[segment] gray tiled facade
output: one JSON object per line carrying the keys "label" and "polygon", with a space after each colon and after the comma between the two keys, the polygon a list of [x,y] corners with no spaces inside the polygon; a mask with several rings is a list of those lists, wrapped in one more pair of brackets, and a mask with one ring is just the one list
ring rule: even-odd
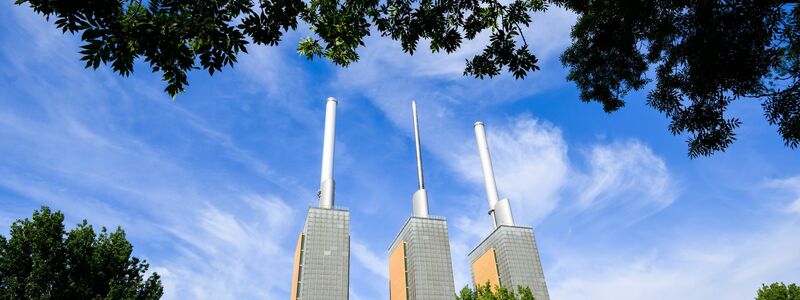
{"label": "gray tiled facade", "polygon": [[537,300],[550,300],[546,285],[540,258],[532,228],[515,226],[499,226],[468,255],[471,264],[491,248],[495,248],[499,276],[501,285],[516,290],[516,286],[528,286]]}
{"label": "gray tiled facade", "polygon": [[349,275],[350,245],[349,224],[350,218],[349,211],[341,209],[327,209],[311,207],[308,212],[303,231],[304,235],[301,251],[298,300],[347,300],[349,291]]}
{"label": "gray tiled facade", "polygon": [[445,218],[430,218],[410,217],[389,248],[389,253],[393,252],[397,246],[402,246],[401,242],[406,242],[406,256],[408,276],[408,300],[454,300],[455,294],[451,256],[447,225]]}

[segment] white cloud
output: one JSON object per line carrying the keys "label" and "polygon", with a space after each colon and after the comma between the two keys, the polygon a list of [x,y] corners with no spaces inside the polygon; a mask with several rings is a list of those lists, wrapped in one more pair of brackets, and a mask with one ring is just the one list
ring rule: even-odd
{"label": "white cloud", "polygon": [[790,197],[795,199],[791,199],[789,204],[785,206],[782,210],[787,213],[800,215],[800,176],[786,178],[770,180],[766,182],[766,187],[781,190]]}
{"label": "white cloud", "polygon": [[[288,238],[295,221],[295,212],[277,197],[248,196],[244,199],[252,213],[232,213],[223,211],[214,205],[207,204],[205,208],[188,211],[197,219],[189,219],[189,224],[176,228],[167,229],[177,238],[176,242],[181,246],[183,255],[178,256],[168,263],[158,266],[154,271],[167,270],[162,276],[166,287],[173,287],[164,294],[166,299],[227,299],[258,298],[269,299],[278,298],[287,292],[291,273],[292,256],[285,242],[293,240]],[[266,218],[266,222],[256,221],[266,216],[275,216],[280,215],[275,218]]]}
{"label": "white cloud", "polygon": [[[487,124],[488,138],[500,197],[510,198],[516,222],[522,224],[535,225],[552,213],[563,199],[567,199],[563,208],[577,214],[602,214],[605,219],[612,218],[618,223],[632,224],[672,204],[679,194],[678,185],[672,177],[663,159],[657,155],[647,146],[636,140],[593,145],[582,157],[586,162],[584,169],[570,161],[567,154],[568,146],[564,140],[560,129],[551,124],[529,117],[511,119],[508,125]],[[453,146],[444,161],[452,162],[455,171],[483,191],[483,179],[474,142],[470,141],[453,151]],[[457,228],[473,234],[485,231],[478,229],[468,228],[474,225],[483,228],[485,224],[473,222],[476,215],[465,219],[457,219]],[[481,201],[485,202],[485,195],[480,193]]]}
{"label": "white cloud", "polygon": [[[260,97],[265,94],[265,101],[290,115],[294,121],[309,127],[317,127],[321,122],[316,111],[321,107],[328,95],[318,95],[314,89],[315,84],[306,69],[309,63],[299,56],[291,45],[293,38],[287,38],[283,45],[274,47],[259,45],[254,45],[250,47],[249,53],[241,55],[235,69],[230,71],[243,75],[247,80],[240,84],[256,97]],[[293,37],[299,35],[295,33],[289,35]]]}
{"label": "white cloud", "polygon": [[573,188],[576,192],[575,208],[581,210],[604,214],[602,218],[616,217],[613,222],[631,224],[670,205],[678,198],[678,189],[663,159],[655,154],[649,147],[638,141],[615,142],[610,144],[593,146],[586,156],[588,163],[588,169],[585,174],[576,175]]}
{"label": "white cloud", "polygon": [[386,256],[384,253],[378,254],[372,251],[366,244],[352,238],[351,243],[351,249],[352,255],[360,265],[376,275],[380,276],[384,280],[388,280],[388,261]]}
{"label": "white cloud", "polygon": [[[365,47],[359,50],[360,60],[354,67],[357,73],[369,70],[371,74],[392,73],[408,74],[407,79],[434,78],[453,80],[461,79],[466,65],[465,61],[482,52],[489,43],[489,31],[484,31],[473,40],[463,40],[459,49],[449,54],[444,51],[437,53],[431,53],[429,40],[421,40],[417,46],[417,50],[411,55],[403,52],[399,41],[393,41],[385,37],[381,37],[379,32],[372,33],[375,38],[367,39]],[[556,62],[558,57],[570,41],[569,31],[576,20],[575,14],[561,7],[553,6],[547,11],[533,14],[533,21],[530,27],[524,29],[525,39],[540,62],[540,66],[546,65],[549,67]],[[375,77],[360,77],[365,80],[375,80]]]}
{"label": "white cloud", "polygon": [[553,299],[575,300],[582,299],[612,299],[616,300],[635,299],[698,299],[753,299],[762,283],[781,282],[795,282],[800,271],[800,240],[794,238],[798,224],[796,220],[775,224],[763,231],[727,232],[717,232],[699,235],[693,230],[682,231],[678,238],[660,238],[659,242],[662,246],[643,253],[628,253],[625,247],[619,248],[620,253],[591,251],[589,256],[586,251],[572,250],[563,251],[557,258],[555,272],[547,274]]}
{"label": "white cloud", "polygon": [[[568,168],[567,145],[560,130],[551,124],[528,117],[522,117],[511,121],[508,126],[487,124],[487,137],[499,192],[501,198],[509,198],[514,211],[515,221],[522,224],[537,224],[555,208],[560,199],[560,190],[567,181]],[[463,150],[455,153],[446,161],[452,161],[457,172],[475,185],[482,187],[483,177],[480,167],[479,158],[474,141],[464,142]]]}
{"label": "white cloud", "polygon": [[798,198],[791,204],[787,207],[787,211],[791,213],[800,214],[800,198]]}
{"label": "white cloud", "polygon": [[[663,159],[656,155],[650,148],[638,141],[618,142],[594,145],[577,162],[569,161],[568,146],[559,128],[546,122],[527,116],[512,119],[506,124],[487,123],[487,134],[500,197],[509,197],[517,224],[534,227],[554,213],[559,220],[566,218],[585,220],[596,218],[594,225],[609,223],[630,225],[670,205],[678,197],[678,189]],[[474,143],[471,139],[460,147],[450,147],[449,155],[444,160],[450,162],[456,172],[476,187],[474,197],[465,197],[464,202],[480,202],[481,210],[468,212],[449,220],[456,230],[451,239],[451,248],[453,252],[456,283],[459,287],[469,282],[470,268],[466,261],[458,258],[465,257],[475,244],[490,232],[491,224],[485,212],[486,202],[482,183],[483,179]]]}

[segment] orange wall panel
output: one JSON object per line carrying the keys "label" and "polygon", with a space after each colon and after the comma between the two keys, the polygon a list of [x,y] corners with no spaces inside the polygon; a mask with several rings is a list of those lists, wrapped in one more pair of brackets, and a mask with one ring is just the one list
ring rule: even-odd
{"label": "orange wall panel", "polygon": [[405,242],[401,241],[389,257],[389,270],[390,296],[390,300],[406,300],[407,298],[406,266],[405,259],[406,256],[405,251]]}
{"label": "orange wall panel", "polygon": [[493,288],[500,285],[500,280],[496,262],[495,249],[491,247],[489,250],[476,260],[472,265],[472,270],[473,280],[476,286],[479,285],[485,285],[488,281]]}
{"label": "orange wall panel", "polygon": [[295,253],[294,258],[292,281],[291,300],[297,300],[299,291],[298,288],[298,283],[300,274],[300,270],[301,254],[303,246],[303,233],[300,233],[298,239]]}

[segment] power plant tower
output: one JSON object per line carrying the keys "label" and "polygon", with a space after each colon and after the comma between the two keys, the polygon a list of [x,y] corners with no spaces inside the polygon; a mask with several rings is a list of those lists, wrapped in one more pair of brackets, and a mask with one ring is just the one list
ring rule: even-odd
{"label": "power plant tower", "polygon": [[307,217],[302,231],[299,235],[295,253],[292,280],[291,300],[347,300],[349,295],[349,261],[350,239],[349,230],[350,216],[348,210],[334,207],[335,184],[333,177],[333,163],[336,110],[337,102],[335,98],[329,97],[326,102],[326,111],[324,133],[320,189],[318,193],[319,201],[319,207],[309,207]]}
{"label": "power plant tower", "polygon": [[476,122],[474,126],[489,206],[489,213],[495,227],[494,231],[475,248],[468,255],[471,265],[473,281],[475,285],[485,285],[487,282],[493,286],[503,286],[515,291],[519,287],[529,287],[537,300],[549,300],[549,294],[547,290],[540,258],[532,227],[515,226],[508,198],[499,199],[484,126],[483,122]]}
{"label": "power plant tower", "polygon": [[446,219],[439,217],[433,217],[428,214],[428,199],[424,184],[421,153],[420,137],[417,114],[416,103],[412,101],[418,182],[418,190],[412,195],[412,215],[407,221],[389,247],[389,270],[390,300],[453,300],[455,292],[447,226]]}

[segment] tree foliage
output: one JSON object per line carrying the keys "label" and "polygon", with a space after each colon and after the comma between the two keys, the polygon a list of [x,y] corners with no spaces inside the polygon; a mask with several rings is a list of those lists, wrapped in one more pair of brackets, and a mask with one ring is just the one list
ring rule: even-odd
{"label": "tree foliage", "polygon": [[39,210],[34,211],[32,219],[17,220],[11,226],[9,239],[0,235],[0,299],[139,299],[143,300],[158,299],[163,295],[163,289],[158,274],[154,273],[145,278],[148,267],[147,263],[131,256],[132,246],[126,238],[123,230],[119,228],[113,232],[109,232],[103,227],[98,235],[85,220],[69,232],[65,232],[63,223],[64,217],[59,211],[53,212],[47,207],[43,207]]}
{"label": "tree foliage", "polygon": [[570,70],[568,77],[579,86],[582,101],[602,103],[606,112],[616,111],[626,103],[621,99],[632,90],[642,89],[649,81],[646,74],[651,66],[655,68],[655,87],[648,95],[648,104],[671,118],[670,130],[675,134],[689,133],[689,155],[695,157],[723,150],[735,140],[735,130],[740,124],[740,119],[725,115],[729,105],[738,99],[761,100],[767,120],[777,126],[787,146],[796,148],[800,142],[800,21],[800,7],[782,4],[776,1],[655,1],[651,0],[613,1],[563,0],[557,2],[580,14],[572,32],[573,44],[562,54],[562,61]]}
{"label": "tree foliage", "polygon": [[212,74],[234,64],[240,52],[247,52],[248,43],[277,46],[285,32],[296,29],[300,23],[308,26],[314,35],[299,41],[298,52],[310,59],[324,57],[341,66],[346,66],[359,59],[357,51],[373,26],[384,36],[400,41],[404,51],[414,54],[420,39],[430,39],[430,50],[452,52],[459,48],[464,39],[473,40],[483,31],[489,32],[491,42],[482,53],[468,61],[465,73],[479,77],[499,75],[504,66],[519,79],[539,67],[525,40],[518,41],[522,28],[531,24],[531,12],[545,10],[544,0],[516,0],[504,5],[498,0],[451,0],[437,1],[385,0],[310,0],[205,0],[201,1],[183,0],[123,0],[60,1],[56,0],[15,0],[18,5],[27,3],[38,13],[55,19],[55,25],[64,32],[81,33],[83,59],[88,67],[96,68],[103,64],[110,64],[119,75],[128,76],[133,70],[134,59],[141,58],[150,65],[153,72],[162,72],[167,92],[173,97],[184,90],[188,83],[186,73],[193,69],[203,69]]}
{"label": "tree foliage", "polygon": [[794,283],[787,286],[787,285],[781,282],[782,283],[772,283],[770,286],[764,285],[758,290],[757,300],[800,300],[800,287]]}
{"label": "tree foliage", "polygon": [[475,290],[473,290],[466,286],[456,295],[456,300],[535,300],[535,299],[531,291],[528,287],[518,287],[517,292],[514,291],[502,286],[496,286],[492,287],[488,281],[486,284],[477,286]]}
{"label": "tree foliage", "polygon": [[572,31],[572,43],[560,58],[569,71],[568,79],[577,83],[582,101],[601,103],[606,112],[616,111],[625,105],[624,96],[654,83],[646,102],[672,120],[669,129],[675,135],[688,135],[689,157],[703,156],[724,150],[736,139],[735,130],[742,122],[727,109],[737,100],[758,101],[763,107],[766,120],[776,126],[787,147],[797,148],[800,144],[800,6],[783,1],[661,0],[365,0],[150,0],[90,0],[84,1],[16,0],[17,5],[27,4],[47,18],[54,18],[56,26],[65,32],[80,33],[82,58],[88,68],[110,63],[113,70],[125,77],[132,72],[135,60],[140,58],[156,72],[162,72],[166,90],[173,97],[186,89],[188,71],[201,68],[212,74],[236,63],[238,54],[247,51],[248,43],[277,46],[285,33],[302,25],[310,29],[311,35],[299,41],[297,51],[309,59],[324,57],[343,67],[359,59],[358,50],[371,32],[398,41],[409,55],[417,51],[420,40],[429,40],[431,52],[454,52],[467,40],[474,40],[485,34],[489,37],[483,51],[466,61],[464,74],[480,78],[497,76],[506,71],[519,79],[539,69],[538,61],[522,32],[533,20],[534,13],[544,11],[553,4],[576,12],[578,20]]}

